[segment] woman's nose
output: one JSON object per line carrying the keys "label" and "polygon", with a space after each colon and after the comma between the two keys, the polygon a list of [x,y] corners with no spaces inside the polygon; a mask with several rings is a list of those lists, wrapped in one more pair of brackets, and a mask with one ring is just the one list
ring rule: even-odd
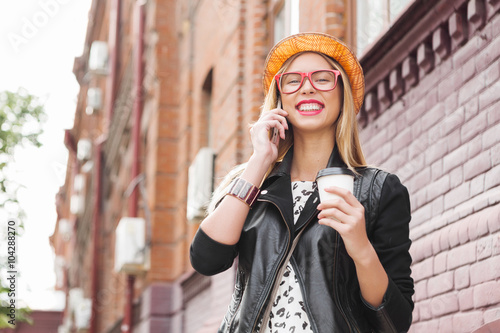
{"label": "woman's nose", "polygon": [[308,93],[315,92],[316,89],[313,86],[310,81],[308,77],[305,77],[301,88],[300,87],[300,92],[303,93]]}

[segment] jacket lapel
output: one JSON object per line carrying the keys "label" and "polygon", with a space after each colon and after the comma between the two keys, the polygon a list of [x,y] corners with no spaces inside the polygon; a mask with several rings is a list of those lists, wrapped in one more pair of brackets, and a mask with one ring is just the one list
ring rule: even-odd
{"label": "jacket lapel", "polygon": [[294,230],[294,222],[292,204],[291,180],[289,175],[285,174],[276,178],[274,182],[270,183],[270,185],[264,188],[261,192],[258,199],[259,200],[269,201],[275,204],[278,208],[283,216],[287,225],[289,226],[290,230]]}
{"label": "jacket lapel", "polygon": [[291,187],[290,169],[293,156],[293,149],[289,149],[282,161],[276,166],[264,183],[260,194],[258,200],[260,199],[273,202],[281,212],[287,225],[289,226],[290,230],[294,230],[294,222],[292,204],[293,200],[292,196]]}
{"label": "jacket lapel", "polygon": [[[288,226],[297,233],[312,217],[320,212],[316,208],[319,203],[319,194],[317,188],[311,195],[306,203],[302,212],[296,224],[294,224],[293,211],[293,200],[291,186],[290,170],[293,157],[293,145],[286,154],[282,161],[274,169],[264,183],[262,192],[259,196],[259,199],[273,202],[281,212]],[[348,167],[343,161],[336,145],[335,146],[330,156],[326,167]],[[358,177],[354,178],[354,193],[357,198],[359,195],[359,190]]]}

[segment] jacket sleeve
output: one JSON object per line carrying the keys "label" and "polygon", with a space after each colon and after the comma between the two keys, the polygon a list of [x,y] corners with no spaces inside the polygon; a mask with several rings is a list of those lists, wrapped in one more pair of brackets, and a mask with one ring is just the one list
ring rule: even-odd
{"label": "jacket sleeve", "polygon": [[373,228],[369,235],[370,239],[389,278],[389,284],[382,303],[379,307],[375,308],[364,301],[367,317],[377,332],[392,332],[396,333],[407,332],[412,322],[412,313],[414,305],[412,298],[414,291],[414,285],[410,267],[412,260],[409,250],[411,243],[409,236],[409,224],[411,217],[411,211],[408,191],[401,183],[397,176],[389,174],[386,179],[382,188],[379,204],[378,216],[374,222]]}
{"label": "jacket sleeve", "polygon": [[196,271],[203,275],[214,275],[226,270],[231,267],[237,254],[237,245],[228,245],[217,242],[211,238],[200,228],[199,228],[191,244],[190,251],[190,260],[193,267]]}

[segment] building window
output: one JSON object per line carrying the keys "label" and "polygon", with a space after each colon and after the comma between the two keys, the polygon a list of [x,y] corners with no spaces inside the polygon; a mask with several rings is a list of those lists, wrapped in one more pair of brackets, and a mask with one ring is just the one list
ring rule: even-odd
{"label": "building window", "polygon": [[371,44],[377,40],[384,33],[388,30],[391,25],[407,7],[414,0],[356,0],[356,33],[357,41],[356,45],[357,49],[357,53],[360,57]]}
{"label": "building window", "polygon": [[213,68],[211,68],[205,79],[202,87],[201,110],[202,112],[200,122],[203,126],[200,126],[200,147],[212,147],[212,128],[211,124],[212,104],[212,98],[213,76]]}
{"label": "building window", "polygon": [[275,43],[288,36],[295,34],[299,32],[299,0],[284,0],[280,8],[276,14],[274,20],[274,41]]}

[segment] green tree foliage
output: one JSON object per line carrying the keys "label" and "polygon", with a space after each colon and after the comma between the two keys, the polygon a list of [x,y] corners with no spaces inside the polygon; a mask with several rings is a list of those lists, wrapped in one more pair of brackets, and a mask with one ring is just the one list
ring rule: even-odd
{"label": "green tree foliage", "polygon": [[5,172],[6,168],[13,159],[13,154],[16,147],[23,146],[30,144],[40,147],[39,136],[42,132],[41,124],[45,121],[46,115],[43,107],[38,98],[30,94],[25,89],[21,89],[16,92],[5,91],[0,93],[0,209],[11,203],[17,204],[17,192],[19,185],[12,182],[6,177]]}
{"label": "green tree foliage", "polygon": [[[42,124],[46,118],[46,114],[43,106],[37,97],[33,96],[23,89],[19,89],[16,93],[8,91],[0,92],[0,210],[8,209],[11,218],[23,219],[24,213],[18,203],[17,194],[20,185],[8,179],[6,172],[10,164],[14,159],[14,152],[16,148],[28,145],[41,146],[39,137],[42,132]],[[11,327],[9,320],[12,324],[11,313],[8,302],[10,289],[7,283],[0,278],[0,328]],[[16,304],[15,322],[23,321],[32,322],[28,316],[30,310],[26,308],[19,308],[19,304]],[[0,271],[5,271],[5,265],[7,261],[4,257],[5,253],[0,253]],[[6,236],[3,229],[0,233],[3,239]]]}

